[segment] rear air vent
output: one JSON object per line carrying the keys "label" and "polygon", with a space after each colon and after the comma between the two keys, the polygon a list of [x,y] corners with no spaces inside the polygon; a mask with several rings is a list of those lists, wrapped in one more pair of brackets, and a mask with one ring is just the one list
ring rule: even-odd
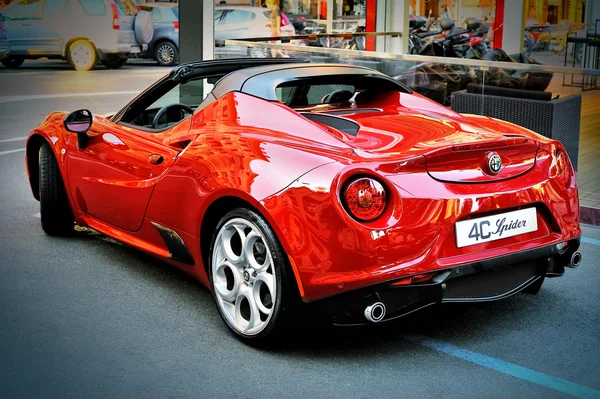
{"label": "rear air vent", "polygon": [[358,133],[360,126],[356,123],[347,119],[325,114],[321,113],[311,113],[308,112],[300,114],[308,119],[313,121],[318,122],[344,132],[345,133],[354,136]]}

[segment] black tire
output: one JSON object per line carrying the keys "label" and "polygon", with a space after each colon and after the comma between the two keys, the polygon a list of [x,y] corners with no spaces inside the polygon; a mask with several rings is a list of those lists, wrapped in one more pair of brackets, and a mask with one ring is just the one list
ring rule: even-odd
{"label": "black tire", "polygon": [[154,54],[154,58],[160,66],[173,66],[179,62],[179,52],[177,48],[173,43],[166,41],[159,43],[155,45]]}
{"label": "black tire", "polygon": [[22,57],[12,56],[8,56],[0,61],[6,68],[12,68],[12,69],[20,67],[24,62],[25,59]]}
{"label": "black tire", "polygon": [[74,227],[74,218],[66,193],[60,170],[53,151],[47,143],[43,143],[39,152],[39,191],[41,222],[42,228],[48,235],[55,236],[67,236],[73,233]]}
{"label": "black tire", "polygon": [[93,44],[86,40],[81,39],[75,41],[69,46],[67,54],[67,59],[74,69],[78,71],[86,71],[93,70],[97,63],[98,58],[96,50]]}
{"label": "black tire", "polygon": [[[282,337],[284,331],[288,330],[290,322],[299,297],[293,276],[289,271],[290,269],[288,258],[274,232],[264,218],[254,211],[244,208],[235,208],[226,214],[219,222],[212,238],[208,260],[208,270],[211,290],[217,308],[222,319],[232,333],[247,344],[262,346],[277,342],[277,338]],[[265,239],[271,255],[276,284],[276,294],[272,306],[272,314],[267,326],[258,333],[254,335],[243,334],[234,327],[223,312],[217,298],[212,271],[213,254],[215,247],[215,242],[221,229],[227,222],[239,218],[244,219],[257,226]]]}
{"label": "black tire", "polygon": [[127,58],[119,58],[118,56],[112,55],[111,55],[100,62],[109,69],[118,69],[122,67],[127,61]]}

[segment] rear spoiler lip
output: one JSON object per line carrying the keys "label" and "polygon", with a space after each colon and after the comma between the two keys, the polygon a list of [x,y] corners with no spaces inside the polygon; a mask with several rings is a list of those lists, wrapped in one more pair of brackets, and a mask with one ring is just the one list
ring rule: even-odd
{"label": "rear spoiler lip", "polygon": [[487,149],[491,150],[499,148],[507,147],[525,144],[534,139],[521,135],[505,134],[503,138],[470,143],[456,144],[452,146],[452,151],[457,152],[475,150],[483,150]]}

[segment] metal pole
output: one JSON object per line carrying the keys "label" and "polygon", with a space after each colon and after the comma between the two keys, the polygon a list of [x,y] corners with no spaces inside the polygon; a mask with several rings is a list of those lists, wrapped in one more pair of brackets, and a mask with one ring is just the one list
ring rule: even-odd
{"label": "metal pole", "polygon": [[334,10],[334,0],[327,0],[327,13],[326,18],[327,16],[326,27],[326,32],[329,33],[333,33],[332,28],[333,30],[333,20]]}

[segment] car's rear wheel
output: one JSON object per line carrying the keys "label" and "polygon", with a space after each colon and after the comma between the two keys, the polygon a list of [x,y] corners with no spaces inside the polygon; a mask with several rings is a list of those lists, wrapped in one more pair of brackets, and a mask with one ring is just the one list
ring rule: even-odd
{"label": "car's rear wheel", "polygon": [[209,274],[211,289],[221,317],[232,332],[245,341],[254,344],[263,343],[266,337],[271,338],[284,328],[286,315],[292,296],[291,285],[287,275],[287,264],[286,257],[276,236],[266,221],[255,212],[244,208],[236,208],[222,218],[213,237],[211,248]]}
{"label": "car's rear wheel", "polygon": [[74,217],[69,203],[59,167],[54,154],[48,143],[43,143],[39,151],[39,188],[40,210],[42,229],[48,234],[54,236],[62,236],[69,235],[73,232],[74,226]]}
{"label": "car's rear wheel", "polygon": [[127,58],[119,58],[119,57],[115,55],[111,55],[109,56],[100,62],[109,69],[118,69],[122,67],[127,61]]}
{"label": "car's rear wheel", "polygon": [[159,65],[164,66],[171,66],[177,63],[179,58],[178,48],[173,43],[167,42],[161,42],[155,47],[154,56]]}
{"label": "car's rear wheel", "polygon": [[69,46],[68,55],[68,61],[76,71],[88,71],[94,68],[97,62],[97,55],[96,50],[92,43],[86,40],[76,40]]}
{"label": "car's rear wheel", "polygon": [[10,68],[17,68],[21,66],[24,62],[25,59],[22,57],[13,56],[9,56],[5,58],[4,58],[0,61],[5,67]]}

